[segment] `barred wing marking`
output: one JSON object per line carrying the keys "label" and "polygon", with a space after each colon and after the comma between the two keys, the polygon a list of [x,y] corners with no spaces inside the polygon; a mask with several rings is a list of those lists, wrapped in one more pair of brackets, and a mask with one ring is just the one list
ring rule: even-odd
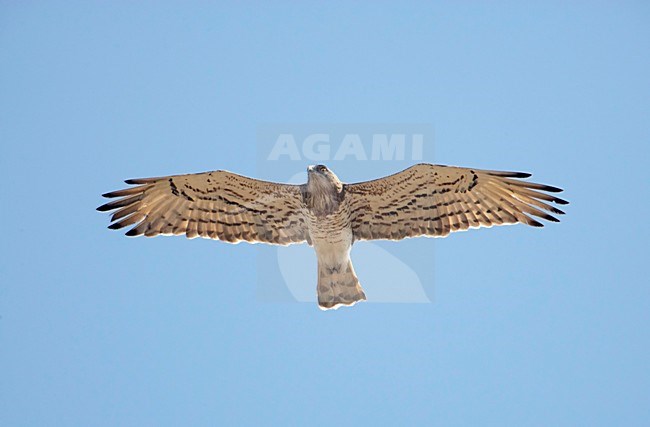
{"label": "barred wing marking", "polygon": [[560,215],[565,213],[548,203],[565,204],[569,202],[546,193],[562,192],[559,188],[520,180],[531,175],[526,173],[493,171],[427,164],[419,164],[393,175],[372,181],[346,185],[344,194],[351,206],[351,221],[355,240],[367,240],[378,239],[399,240],[407,237],[424,236],[443,237],[454,231],[497,225],[520,223],[538,227],[544,226],[532,216],[555,222],[560,221],[548,212]]}
{"label": "barred wing marking", "polygon": [[301,190],[299,186],[261,181],[225,171],[212,171],[203,173],[129,180],[125,183],[138,186],[103,194],[106,198],[118,198],[99,207],[99,211],[118,210],[112,214],[110,229],[119,229],[134,225],[125,235],[131,236],[185,235],[189,238],[201,237],[221,240],[234,243],[241,241],[286,245],[308,241],[308,233],[304,218],[304,208]]}

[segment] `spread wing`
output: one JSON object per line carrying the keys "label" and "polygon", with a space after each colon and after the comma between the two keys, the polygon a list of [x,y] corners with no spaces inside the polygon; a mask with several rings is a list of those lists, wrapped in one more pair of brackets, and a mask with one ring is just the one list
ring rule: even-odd
{"label": "spread wing", "polygon": [[544,226],[532,217],[558,222],[557,218],[548,213],[561,214],[565,213],[548,203],[565,204],[569,203],[550,194],[562,191],[558,188],[520,180],[531,175],[525,173],[492,171],[427,164],[419,164],[393,175],[372,181],[347,185],[345,189],[345,196],[350,204],[352,226],[355,240],[387,239],[394,240],[418,236],[443,237],[454,231],[497,225],[521,223],[539,227]]}
{"label": "spread wing", "polygon": [[126,184],[135,184],[135,187],[108,193],[103,196],[117,199],[98,207],[99,211],[117,210],[112,215],[110,229],[118,229],[134,225],[126,234],[128,236],[185,235],[189,238],[201,237],[233,242],[245,241],[284,245],[308,241],[308,233],[303,214],[304,207],[300,186],[260,181],[225,171],[214,171],[205,173],[127,180]]}

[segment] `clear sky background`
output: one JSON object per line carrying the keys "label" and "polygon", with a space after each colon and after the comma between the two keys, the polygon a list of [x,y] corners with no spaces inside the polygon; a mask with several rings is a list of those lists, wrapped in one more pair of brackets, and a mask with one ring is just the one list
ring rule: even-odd
{"label": "clear sky background", "polygon": [[[648,167],[650,131],[650,7],[644,2],[399,3],[366,5],[332,2],[299,6],[287,3],[145,2],[1,2],[0,7],[0,220],[0,425],[418,425],[648,425],[650,421],[650,288],[648,278]],[[425,153],[426,162],[534,172],[534,180],[563,187],[570,203],[562,223],[539,229],[517,226],[467,232],[439,240],[422,239],[382,246],[406,261],[428,257],[427,290],[435,283],[431,304],[366,303],[333,312],[322,312],[312,303],[262,301],[256,259],[266,247],[179,238],[131,239],[106,229],[108,217],[95,211],[104,192],[120,188],[124,178],[224,169],[272,180],[285,180],[290,171],[257,166],[259,126],[282,123],[428,123],[436,132]],[[343,181],[365,180],[401,169],[390,162],[347,162],[335,168]],[[370,299],[377,283],[360,277]],[[309,272],[303,286],[315,288],[315,272]],[[357,269],[382,269],[365,261]],[[295,162],[296,174],[311,162]]]}

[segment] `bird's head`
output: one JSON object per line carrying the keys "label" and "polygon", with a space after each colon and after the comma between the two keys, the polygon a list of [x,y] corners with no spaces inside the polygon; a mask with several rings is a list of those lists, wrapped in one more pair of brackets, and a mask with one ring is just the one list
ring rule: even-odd
{"label": "bird's head", "polygon": [[312,165],[307,168],[308,176],[308,186],[314,189],[319,188],[323,190],[330,189],[328,190],[335,189],[336,193],[341,190],[343,185],[336,175],[324,165]]}

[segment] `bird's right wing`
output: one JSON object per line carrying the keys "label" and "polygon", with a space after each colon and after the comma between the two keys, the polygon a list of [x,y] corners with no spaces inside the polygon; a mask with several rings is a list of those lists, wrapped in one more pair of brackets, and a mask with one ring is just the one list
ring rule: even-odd
{"label": "bird's right wing", "polygon": [[352,226],[355,240],[366,240],[379,239],[398,240],[409,237],[421,236],[442,237],[454,231],[497,225],[520,223],[541,227],[541,223],[530,217],[534,216],[557,223],[558,219],[548,213],[563,214],[561,210],[546,203],[568,204],[564,200],[546,193],[562,192],[559,188],[520,180],[531,175],[526,173],[492,171],[427,164],[418,164],[399,173],[372,181],[345,185],[345,196],[351,208]]}
{"label": "bird's right wing", "polygon": [[189,238],[200,237],[216,239],[234,243],[242,241],[285,245],[310,241],[303,214],[304,206],[300,186],[256,180],[226,171],[215,171],[203,173],[129,180],[125,183],[137,186],[104,194],[104,198],[118,198],[99,207],[99,211],[118,210],[112,214],[110,229],[117,229],[134,225],[126,234],[130,236],[185,235]]}

